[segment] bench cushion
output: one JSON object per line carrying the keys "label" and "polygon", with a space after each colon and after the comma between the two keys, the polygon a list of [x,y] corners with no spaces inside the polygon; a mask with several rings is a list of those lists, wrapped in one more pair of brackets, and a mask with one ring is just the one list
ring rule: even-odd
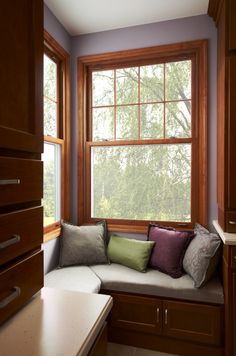
{"label": "bench cushion", "polygon": [[47,287],[55,288],[60,289],[67,290],[84,292],[93,293],[99,293],[101,284],[100,279],[96,275],[89,267],[85,266],[74,266],[72,267],[60,268],[52,271],[45,275],[44,284]]}
{"label": "bench cushion", "polygon": [[218,278],[216,277],[212,279],[203,287],[199,289],[194,288],[194,281],[190,276],[186,274],[176,280],[167,275],[159,271],[150,269],[146,273],[142,273],[121,265],[113,263],[110,265],[97,265],[89,267],[96,273],[102,283],[101,288],[107,290],[141,294],[148,295],[153,295],[163,297],[172,298],[210,303],[223,304],[224,302],[223,288]]}

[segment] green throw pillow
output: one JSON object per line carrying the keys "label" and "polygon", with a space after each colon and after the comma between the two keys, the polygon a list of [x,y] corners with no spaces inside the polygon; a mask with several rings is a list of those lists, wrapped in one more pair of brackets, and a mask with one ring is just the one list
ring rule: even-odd
{"label": "green throw pillow", "polygon": [[121,264],[141,272],[145,272],[153,246],[154,246],[155,242],[151,241],[143,241],[125,238],[118,236],[111,236],[110,241],[108,247],[108,256],[111,262]]}

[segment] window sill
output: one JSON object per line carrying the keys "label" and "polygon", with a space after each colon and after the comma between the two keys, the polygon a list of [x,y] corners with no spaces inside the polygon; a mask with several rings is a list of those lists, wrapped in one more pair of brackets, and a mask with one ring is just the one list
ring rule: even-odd
{"label": "window sill", "polygon": [[45,243],[49,241],[59,237],[61,232],[61,228],[60,226],[46,233],[44,233],[43,239],[43,243]]}

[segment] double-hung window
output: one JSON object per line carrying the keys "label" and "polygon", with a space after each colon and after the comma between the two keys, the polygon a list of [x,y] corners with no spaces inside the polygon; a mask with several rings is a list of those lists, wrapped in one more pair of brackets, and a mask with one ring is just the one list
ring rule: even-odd
{"label": "double-hung window", "polygon": [[[78,176],[83,182],[84,192],[80,191],[84,198],[84,210],[78,212],[87,222],[99,219],[107,219],[111,229],[145,231],[149,220],[170,225],[192,227],[195,221],[205,222],[206,208],[200,197],[206,195],[206,125],[205,42],[193,43],[153,48],[145,50],[129,51],[101,56],[83,58],[79,59],[79,74],[84,74],[84,79],[80,86],[84,91],[85,102],[83,109],[79,108],[79,126],[84,128],[84,139],[85,149],[81,146],[79,157],[83,157],[85,173]],[[79,104],[83,104],[79,99]]]}
{"label": "double-hung window", "polygon": [[43,198],[44,214],[44,233],[58,230],[62,218],[69,218],[68,198],[69,182],[65,182],[65,178],[68,173],[69,152],[67,139],[69,129],[68,92],[69,88],[68,84],[68,55],[45,30],[44,66],[44,152],[42,158],[44,162],[44,194]]}

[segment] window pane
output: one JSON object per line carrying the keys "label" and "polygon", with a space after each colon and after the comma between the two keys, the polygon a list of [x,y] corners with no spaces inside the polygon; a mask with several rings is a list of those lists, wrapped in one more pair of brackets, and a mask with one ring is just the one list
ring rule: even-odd
{"label": "window pane", "polygon": [[57,64],[51,59],[46,55],[44,53],[44,95],[54,100],[55,102],[57,99]]}
{"label": "window pane", "polygon": [[150,102],[163,101],[164,99],[164,66],[165,65],[162,64],[158,65],[154,65],[144,66],[140,67],[140,101],[143,102]]}
{"label": "window pane", "polygon": [[97,106],[112,105],[114,104],[114,71],[112,70],[106,70],[108,71],[103,71],[93,72],[92,75],[92,80],[93,100],[93,106]]}
{"label": "window pane", "polygon": [[163,138],[164,130],[163,124],[164,122],[164,111],[163,104],[143,104],[142,106],[141,104],[140,119],[140,133],[141,139],[149,139],[153,138],[155,139],[159,138]]}
{"label": "window pane", "polygon": [[137,103],[138,101],[138,68],[136,67],[134,68],[128,68],[120,69],[116,70],[116,103],[118,104],[122,104]]}
{"label": "window pane", "polygon": [[137,139],[138,137],[138,106],[134,105],[135,106],[127,106],[117,107],[116,112],[116,139],[119,140],[124,139],[122,140]]}
{"label": "window pane", "polygon": [[60,145],[48,143],[44,143],[44,152],[42,156],[42,160],[44,161],[44,196],[43,200],[44,210],[44,226],[49,225],[59,220],[60,220],[60,175],[61,177],[60,170],[60,155],[61,157],[60,149]]}
{"label": "window pane", "polygon": [[57,116],[57,103],[56,103],[45,97],[44,98],[44,134],[47,135],[55,137],[57,136],[56,118]]}
{"label": "window pane", "polygon": [[52,136],[57,137],[57,105],[58,107],[57,100],[57,64],[46,55],[44,55],[44,135],[48,135]]}
{"label": "window pane", "polygon": [[189,222],[191,219],[191,146],[190,144],[166,144],[164,145],[139,145],[104,147],[92,147],[91,164],[92,175],[91,188],[91,216],[97,218],[108,218],[146,220],[173,221],[180,221]]}
{"label": "window pane", "polygon": [[166,103],[166,137],[175,137],[180,138],[191,137],[191,103],[190,101],[186,101],[184,102],[174,102]]}
{"label": "window pane", "polygon": [[191,99],[191,60],[186,61],[182,61],[169,63],[166,64],[166,100],[182,100]]}
{"label": "window pane", "polygon": [[93,139],[94,141],[103,140],[113,140],[114,138],[114,108],[113,108],[107,107],[109,108],[94,108],[93,111]]}

